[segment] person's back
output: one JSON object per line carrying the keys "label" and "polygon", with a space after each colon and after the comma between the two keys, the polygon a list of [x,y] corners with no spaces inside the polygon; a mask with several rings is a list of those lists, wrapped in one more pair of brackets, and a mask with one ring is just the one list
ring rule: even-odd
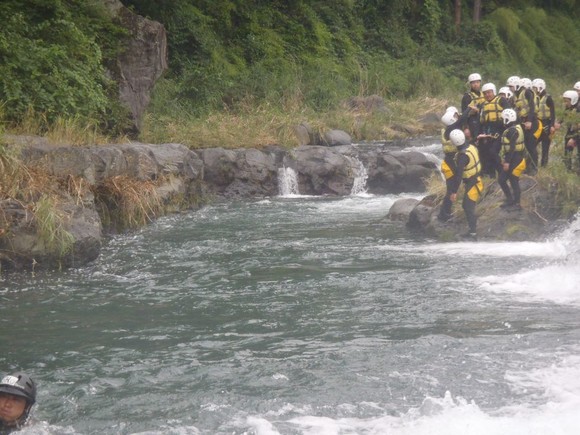
{"label": "person's back", "polygon": [[32,407],[36,401],[36,385],[30,376],[20,372],[3,377],[0,383],[0,434],[7,434],[19,429],[26,424]]}

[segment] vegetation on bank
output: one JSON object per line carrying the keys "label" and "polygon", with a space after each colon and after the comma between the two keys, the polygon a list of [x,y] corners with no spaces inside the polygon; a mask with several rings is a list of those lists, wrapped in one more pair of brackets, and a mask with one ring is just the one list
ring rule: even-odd
{"label": "vegetation on bank", "polygon": [[[203,146],[204,138],[213,143],[213,131],[230,128],[236,119],[245,118],[251,128],[263,114],[264,133],[256,136],[257,145],[265,141],[286,141],[280,129],[295,118],[325,124],[340,121],[343,102],[355,96],[379,95],[392,104],[430,97],[457,100],[464,89],[466,75],[475,70],[498,85],[512,74],[545,78],[553,95],[557,95],[578,79],[580,43],[579,0],[548,0],[487,2],[435,0],[342,0],[331,2],[314,0],[276,1],[252,0],[176,0],[169,2],[150,0],[122,0],[137,13],[163,23],[167,30],[169,49],[169,71],[157,85],[143,136],[166,142],[179,130],[190,130],[188,145]],[[123,112],[107,70],[113,69],[116,56],[122,49],[126,33],[109,14],[101,1],[67,0],[5,0],[0,5],[0,59],[0,118],[8,129],[19,127],[31,111],[41,119],[38,131],[48,131],[55,122],[72,119],[82,128],[95,129],[106,135],[117,135],[123,128]],[[360,139],[385,139],[391,132],[369,127],[365,130],[353,129],[353,136]],[[475,21],[471,15],[474,5],[483,3]],[[461,5],[462,19],[457,23],[456,5]],[[349,124],[331,126],[348,130]]]}
{"label": "vegetation on bank", "polygon": [[[513,0],[477,2],[470,0],[338,0],[333,2],[313,0],[272,1],[256,0],[177,0],[162,2],[151,0],[122,0],[137,13],[163,23],[168,33],[169,70],[157,84],[139,139],[148,143],[179,142],[194,148],[218,146],[237,148],[277,144],[289,147],[297,144],[292,128],[304,121],[321,131],[335,127],[349,132],[355,140],[386,140],[425,132],[418,120],[428,113],[440,113],[447,104],[459,105],[467,74],[476,71],[499,86],[510,74],[544,78],[560,112],[560,94],[579,78],[580,64],[580,0]],[[123,140],[125,109],[119,104],[116,84],[108,77],[127,35],[98,0],[3,0],[0,6],[0,129],[12,134],[45,135],[51,142],[83,145]],[[42,175],[32,174],[16,160],[13,148],[0,144],[0,197],[34,202],[43,197],[37,190]],[[538,180],[556,191],[566,217],[580,206],[580,178],[566,171],[558,160],[562,141],[556,137],[551,165],[538,174]],[[120,208],[128,216],[111,218],[122,227],[145,223],[157,210],[158,203],[129,197],[114,197],[110,209]],[[346,103],[352,98],[379,95],[386,103],[384,110],[354,109]],[[123,189],[118,179],[107,188],[112,192],[153,192],[154,188]],[[66,249],[67,237],[54,224],[45,239],[61,238]],[[471,16],[475,3],[484,3],[477,20]],[[56,204],[45,199],[40,214]],[[457,23],[455,6],[461,4],[463,14]],[[141,204],[132,211],[130,203]]]}

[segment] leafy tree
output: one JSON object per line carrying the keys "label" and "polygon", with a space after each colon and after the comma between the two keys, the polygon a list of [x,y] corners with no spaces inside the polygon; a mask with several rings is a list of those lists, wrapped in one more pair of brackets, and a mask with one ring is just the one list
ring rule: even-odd
{"label": "leafy tree", "polygon": [[120,46],[120,39],[124,33],[114,25],[104,9],[98,3],[79,0],[5,0],[0,5],[0,18],[3,24],[0,28],[0,99],[3,103],[7,119],[17,120],[30,109],[43,114],[50,120],[58,116],[78,116],[103,120],[106,110],[113,106],[108,93],[112,84],[106,78],[104,63],[116,54]]}

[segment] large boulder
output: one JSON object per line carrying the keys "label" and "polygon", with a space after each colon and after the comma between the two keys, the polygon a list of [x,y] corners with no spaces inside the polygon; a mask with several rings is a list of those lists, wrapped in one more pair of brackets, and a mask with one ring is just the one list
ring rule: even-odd
{"label": "large boulder", "polygon": [[220,148],[209,148],[201,151],[201,158],[204,164],[204,180],[210,190],[218,195],[230,198],[235,197],[272,196],[278,193],[277,177],[279,164],[279,158],[276,152],[271,152],[254,149],[243,149],[231,150]]}
{"label": "large boulder", "polygon": [[349,134],[342,130],[333,129],[328,131],[323,134],[322,140],[322,144],[328,146],[334,146],[349,145],[352,143],[352,139]]}
{"label": "large boulder", "polygon": [[293,167],[298,174],[299,184],[299,190],[301,194],[318,195],[349,195],[352,189],[355,175],[359,172],[357,164],[354,160],[332,148],[320,146],[302,146],[295,149],[289,157],[294,162],[287,165]]}
{"label": "large boulder", "polygon": [[59,216],[56,226],[51,228],[43,228],[37,215],[33,213],[19,201],[9,200],[0,201],[0,227],[3,231],[0,235],[0,264],[3,269],[51,269],[65,267],[76,267],[84,265],[97,258],[101,250],[102,238],[102,226],[100,218],[94,207],[86,205],[88,201],[79,202],[67,195],[60,198],[57,208],[51,211]]}
{"label": "large boulder", "polygon": [[368,177],[367,183],[369,193],[380,194],[386,194],[408,192],[424,192],[426,189],[426,180],[439,171],[436,165],[427,158],[424,154],[414,151],[406,152],[389,150],[379,146],[365,147],[359,150],[358,157],[363,163],[367,169]]}
{"label": "large boulder", "polygon": [[150,101],[150,95],[155,83],[167,68],[167,38],[165,29],[163,25],[138,15],[127,8],[118,0],[104,0],[105,4],[120,24],[128,30],[129,36],[126,40],[124,49],[118,57],[115,65],[110,68],[111,75],[119,84],[119,94],[121,102],[128,108],[131,115],[131,127],[129,131],[135,135],[141,130],[143,116]]}

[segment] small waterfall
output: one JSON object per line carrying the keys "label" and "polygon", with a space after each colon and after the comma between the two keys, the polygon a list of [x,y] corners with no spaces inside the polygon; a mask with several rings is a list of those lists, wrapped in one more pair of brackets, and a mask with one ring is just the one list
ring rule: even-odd
{"label": "small waterfall", "polygon": [[357,164],[357,168],[351,191],[351,195],[362,195],[367,193],[367,185],[368,173],[362,162],[358,158],[354,157],[349,158]]}
{"label": "small waterfall", "polygon": [[282,167],[278,169],[278,187],[280,196],[286,196],[299,195],[299,191],[298,178],[297,174],[292,168],[288,167]]}

